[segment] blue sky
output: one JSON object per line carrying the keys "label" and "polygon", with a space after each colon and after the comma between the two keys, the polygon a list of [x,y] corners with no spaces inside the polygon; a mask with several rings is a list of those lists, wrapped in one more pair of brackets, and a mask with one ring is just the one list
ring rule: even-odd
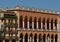
{"label": "blue sky", "polygon": [[38,8],[50,10],[59,10],[60,12],[60,0],[0,0],[0,7],[6,8],[7,7],[13,8],[14,7],[17,5],[28,7]]}

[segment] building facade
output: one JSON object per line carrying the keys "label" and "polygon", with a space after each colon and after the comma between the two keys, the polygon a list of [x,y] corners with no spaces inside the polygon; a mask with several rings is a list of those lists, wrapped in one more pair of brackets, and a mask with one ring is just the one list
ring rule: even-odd
{"label": "building facade", "polygon": [[59,12],[53,11],[43,10],[34,8],[30,8],[26,7],[28,8],[24,7],[20,7],[18,6],[12,9],[1,10],[0,15],[0,35],[1,33],[0,37],[1,35],[0,42],[60,42],[59,38],[60,40],[60,31],[59,33],[60,28],[59,27],[60,23],[60,19]]}

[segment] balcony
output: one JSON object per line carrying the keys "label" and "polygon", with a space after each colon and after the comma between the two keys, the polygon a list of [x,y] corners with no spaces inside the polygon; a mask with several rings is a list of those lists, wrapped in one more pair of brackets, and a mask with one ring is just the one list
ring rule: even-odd
{"label": "balcony", "polygon": [[17,16],[9,14],[4,14],[4,18],[16,19],[17,19]]}
{"label": "balcony", "polygon": [[12,24],[13,27],[17,28],[18,26],[17,22],[16,24]]}
{"label": "balcony", "polygon": [[16,34],[19,32],[17,30],[13,31],[15,30],[11,30],[11,34],[15,33]]}
{"label": "balcony", "polygon": [[3,37],[6,39],[7,39],[11,38],[8,36]]}
{"label": "balcony", "polygon": [[4,33],[0,32],[0,39],[4,39]]}
{"label": "balcony", "polygon": [[5,23],[5,27],[13,27],[17,28],[18,24],[16,23],[17,24],[9,23]]}
{"label": "balcony", "polygon": [[1,32],[4,31],[4,27],[5,26],[1,25],[0,30]]}
{"label": "balcony", "polygon": [[11,39],[16,39],[17,41],[18,37],[16,36],[11,36]]}

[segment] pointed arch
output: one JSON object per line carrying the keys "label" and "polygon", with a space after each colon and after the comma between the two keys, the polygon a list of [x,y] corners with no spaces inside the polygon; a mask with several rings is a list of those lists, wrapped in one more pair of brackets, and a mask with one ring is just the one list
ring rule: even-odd
{"label": "pointed arch", "polygon": [[28,34],[26,32],[25,37],[25,42],[28,42]]}
{"label": "pointed arch", "polygon": [[39,42],[42,42],[42,38],[43,39],[41,34],[39,34]]}
{"label": "pointed arch", "polygon": [[37,29],[37,17],[34,17],[34,29]]}
{"label": "pointed arch", "polygon": [[37,34],[35,34],[34,37],[34,42],[37,42]]}
{"label": "pointed arch", "polygon": [[57,19],[55,19],[55,30],[57,30]]}
{"label": "pointed arch", "polygon": [[50,42],[50,34],[48,34],[47,37],[47,42]]}
{"label": "pointed arch", "polygon": [[31,33],[29,37],[29,42],[33,42],[33,34]]}
{"label": "pointed arch", "polygon": [[46,34],[44,34],[43,37],[43,42],[46,42]]}
{"label": "pointed arch", "polygon": [[39,16],[38,23],[38,28],[41,29],[41,18]]}
{"label": "pointed arch", "polygon": [[43,29],[45,29],[45,18],[43,18]]}
{"label": "pointed arch", "polygon": [[51,19],[51,30],[53,30],[53,19]]}
{"label": "pointed arch", "polygon": [[54,35],[52,33],[51,38],[51,42],[54,42]]}
{"label": "pointed arch", "polygon": [[20,42],[23,42],[23,33],[21,33],[20,36]]}
{"label": "pointed arch", "polygon": [[24,26],[26,30],[27,28],[27,26],[28,18],[29,17],[25,16],[24,21]]}
{"label": "pointed arch", "polygon": [[49,31],[49,17],[47,20],[47,28]]}
{"label": "pointed arch", "polygon": [[32,29],[32,17],[30,15],[29,22],[29,28]]}
{"label": "pointed arch", "polygon": [[56,34],[55,37],[55,42],[58,42],[58,34]]}
{"label": "pointed arch", "polygon": [[19,26],[22,30],[23,24],[23,16],[20,16],[19,25]]}

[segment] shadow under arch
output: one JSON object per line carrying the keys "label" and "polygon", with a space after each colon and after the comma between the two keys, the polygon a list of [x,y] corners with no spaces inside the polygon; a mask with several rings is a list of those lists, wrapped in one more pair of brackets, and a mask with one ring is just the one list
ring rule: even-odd
{"label": "shadow under arch", "polygon": [[46,34],[44,34],[43,37],[43,42],[46,42]]}
{"label": "shadow under arch", "polygon": [[47,37],[47,42],[50,42],[50,34],[48,34]]}
{"label": "shadow under arch", "polygon": [[47,28],[49,31],[49,17],[47,20]]}
{"label": "shadow under arch", "polygon": [[55,42],[58,42],[58,34],[56,34],[55,37]]}
{"label": "shadow under arch", "polygon": [[21,15],[19,19],[19,26],[22,30],[23,24],[23,16]]}
{"label": "shadow under arch", "polygon": [[41,17],[39,17],[38,22],[38,28],[41,29]]}
{"label": "shadow under arch", "polygon": [[43,42],[42,41],[43,37],[42,39],[42,34],[39,34],[39,42]]}
{"label": "shadow under arch", "polygon": [[28,33],[26,33],[24,39],[25,37],[25,42],[28,42]]}
{"label": "shadow under arch", "polygon": [[53,17],[51,20],[51,30],[53,30]]}
{"label": "shadow under arch", "polygon": [[37,17],[34,17],[34,29],[37,29]]}
{"label": "shadow under arch", "polygon": [[20,36],[20,42],[23,42],[23,33],[21,33]]}
{"label": "shadow under arch", "polygon": [[34,36],[34,42],[37,42],[37,32]]}
{"label": "shadow under arch", "polygon": [[28,17],[26,15],[24,18],[24,26],[26,30],[27,28]]}
{"label": "shadow under arch", "polygon": [[9,39],[6,39],[5,42],[9,42]]}
{"label": "shadow under arch", "polygon": [[44,17],[42,23],[43,21],[43,29],[45,29],[45,19]]}
{"label": "shadow under arch", "polygon": [[32,16],[30,16],[29,19],[29,29],[32,29]]}
{"label": "shadow under arch", "polygon": [[29,37],[29,42],[33,42],[33,34],[31,33]]}
{"label": "shadow under arch", "polygon": [[54,35],[52,33],[51,38],[51,42],[54,42]]}

